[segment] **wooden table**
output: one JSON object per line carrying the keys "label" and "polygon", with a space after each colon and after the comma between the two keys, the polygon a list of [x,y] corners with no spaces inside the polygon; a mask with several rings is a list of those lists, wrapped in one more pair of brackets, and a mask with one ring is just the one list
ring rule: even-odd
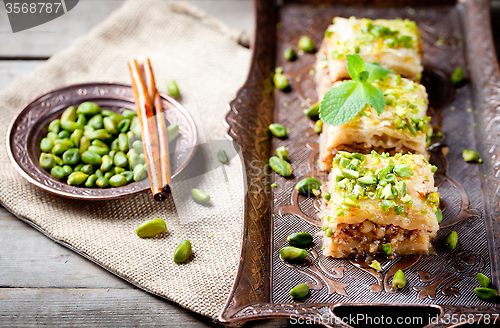
{"label": "wooden table", "polygon": [[[53,242],[34,229],[17,219],[0,205],[0,326],[33,326],[37,325],[60,326],[107,326],[130,327],[145,324],[149,326],[200,327],[216,326],[210,319],[186,310],[175,304],[140,290],[71,251]],[[115,0],[97,1],[80,0],[77,6],[65,15],[43,25],[13,34],[3,5],[0,5],[0,89],[4,88],[18,76],[28,73],[58,51],[66,48],[78,37],[86,33],[124,2]],[[251,0],[188,0],[232,27],[253,31],[253,13]],[[287,324],[282,319],[248,325],[282,326]]]}

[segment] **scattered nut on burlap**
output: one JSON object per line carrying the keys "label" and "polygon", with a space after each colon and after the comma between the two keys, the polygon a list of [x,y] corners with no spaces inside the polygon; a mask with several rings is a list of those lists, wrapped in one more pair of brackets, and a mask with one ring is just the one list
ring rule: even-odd
{"label": "scattered nut on burlap", "polygon": [[[32,222],[52,238],[67,244],[125,279],[150,292],[172,300],[191,310],[213,318],[217,317],[228,296],[238,265],[241,238],[243,188],[242,172],[237,157],[224,166],[225,174],[220,167],[190,179],[189,171],[211,161],[217,150],[200,146],[193,163],[180,176],[179,182],[174,185],[176,196],[165,202],[154,202],[149,192],[119,200],[94,202],[71,200],[52,195],[31,185],[15,171],[7,156],[5,143],[0,143],[0,202],[17,216]],[[130,83],[127,61],[132,58],[150,58],[153,66],[160,91],[164,91],[168,79],[175,79],[182,94],[182,101],[197,121],[201,144],[207,140],[223,140],[225,131],[222,120],[227,110],[226,104],[233,98],[245,79],[250,61],[250,51],[237,43],[247,42],[248,36],[224,25],[190,5],[152,0],[130,0],[86,35],[78,39],[67,49],[55,55],[28,75],[18,78],[8,87],[0,92],[0,132],[5,136],[9,121],[24,104],[53,89],[71,84],[87,82],[109,82]],[[167,222],[168,232],[155,238],[141,239],[134,233],[136,228],[142,221],[160,217]],[[172,261],[173,252],[181,239],[189,239],[193,246],[194,258],[185,264],[179,265]],[[212,207],[205,207],[194,203],[189,197],[189,189],[194,187],[206,191],[212,197]]]}

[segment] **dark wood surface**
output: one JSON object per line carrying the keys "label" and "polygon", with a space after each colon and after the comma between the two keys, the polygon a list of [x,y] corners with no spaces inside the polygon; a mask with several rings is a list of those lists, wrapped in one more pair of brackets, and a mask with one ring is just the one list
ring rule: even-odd
{"label": "dark wood surface", "polygon": [[[218,326],[209,319],[182,308],[176,304],[143,292],[69,250],[51,241],[0,206],[0,326],[73,326],[77,327],[94,326],[110,326],[129,327],[138,325],[184,327],[201,327]],[[6,13],[0,4],[0,91],[17,77],[29,72],[55,53],[69,46],[73,40],[86,33],[96,24],[103,20],[124,2],[119,0],[91,1],[80,0],[79,4],[69,13],[49,23],[15,34],[11,32]],[[253,31],[253,13],[251,0],[188,0],[232,27]],[[245,327],[285,327],[291,324],[286,320],[269,320],[247,323]],[[492,8],[495,38],[500,41],[500,0],[494,0]]]}

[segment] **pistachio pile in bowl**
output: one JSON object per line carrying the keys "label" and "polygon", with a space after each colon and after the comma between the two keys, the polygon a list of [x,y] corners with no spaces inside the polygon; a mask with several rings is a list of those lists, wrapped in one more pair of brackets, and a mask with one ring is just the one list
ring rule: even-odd
{"label": "pistachio pile in bowl", "polygon": [[102,110],[98,104],[91,102],[84,102],[77,107],[69,106],[62,114],[60,118],[53,120],[48,127],[48,133],[40,142],[41,155],[39,161],[40,165],[58,180],[65,181],[72,186],[84,186],[90,188],[97,187],[101,188],[114,187],[120,187],[147,177],[147,170],[141,137],[140,123],[134,110],[124,110],[121,115],[109,110]]}

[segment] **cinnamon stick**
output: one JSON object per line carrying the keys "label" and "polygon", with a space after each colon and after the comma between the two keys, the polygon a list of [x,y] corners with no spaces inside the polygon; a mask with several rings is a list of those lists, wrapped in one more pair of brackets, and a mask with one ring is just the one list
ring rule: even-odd
{"label": "cinnamon stick", "polygon": [[159,142],[161,166],[162,190],[166,197],[169,197],[171,193],[171,189],[170,185],[171,181],[171,174],[169,153],[168,142],[167,127],[165,111],[161,102],[161,97],[156,88],[155,78],[153,72],[150,60],[148,58],[143,64],[143,68],[150,97],[153,101],[154,105],[154,109],[156,116],[157,129]]}
{"label": "cinnamon stick", "polygon": [[167,198],[163,191],[161,171],[160,149],[157,126],[151,99],[140,68],[136,60],[132,60],[128,62],[132,80],[132,85],[137,111],[137,115],[141,126],[142,134],[142,140],[151,189],[154,199],[160,201]]}

